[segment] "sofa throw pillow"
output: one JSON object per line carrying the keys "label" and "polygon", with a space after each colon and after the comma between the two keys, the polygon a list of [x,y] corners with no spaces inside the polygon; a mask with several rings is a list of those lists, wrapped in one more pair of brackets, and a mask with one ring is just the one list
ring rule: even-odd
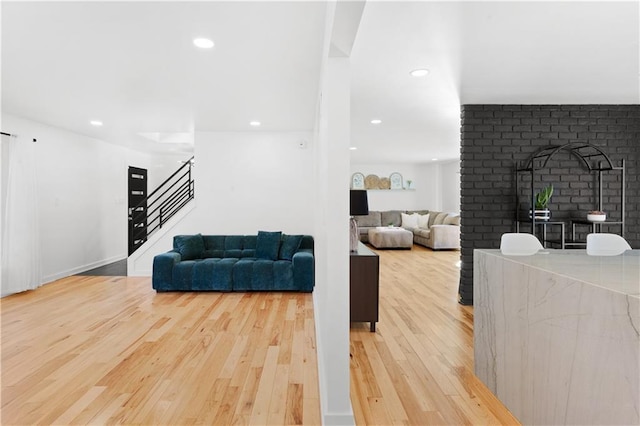
{"label": "sofa throw pillow", "polygon": [[429,214],[418,215],[418,226],[416,227],[423,229],[428,229]]}
{"label": "sofa throw pillow", "polygon": [[449,215],[447,214],[449,213],[441,212],[439,213],[438,213],[433,223],[433,225],[439,225],[444,224],[444,222],[445,218]]}
{"label": "sofa throw pillow", "polygon": [[302,235],[289,235],[283,234],[279,252],[278,258],[282,260],[287,260],[291,261],[294,255],[298,250],[300,246],[302,239]]}
{"label": "sofa throw pillow", "polygon": [[419,215],[415,213],[410,215],[405,213],[401,213],[402,225],[403,228],[408,228],[412,229],[418,227],[418,217]]}
{"label": "sofa throw pillow", "polygon": [[204,241],[201,234],[194,235],[182,235],[174,236],[174,245],[177,250],[181,256],[181,260],[189,260],[200,259],[204,250]]}
{"label": "sofa throw pillow", "polygon": [[443,224],[448,225],[455,225],[459,226],[460,224],[460,215],[450,214],[444,220]]}
{"label": "sofa throw pillow", "polygon": [[279,252],[281,239],[281,231],[274,232],[260,231],[258,233],[256,245],[256,258],[262,259],[273,260],[277,260]]}

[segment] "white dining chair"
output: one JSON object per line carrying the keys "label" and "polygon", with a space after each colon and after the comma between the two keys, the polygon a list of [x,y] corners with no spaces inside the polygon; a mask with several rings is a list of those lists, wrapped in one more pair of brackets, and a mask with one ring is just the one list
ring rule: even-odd
{"label": "white dining chair", "polygon": [[616,234],[604,233],[592,233],[587,235],[587,241],[586,246],[587,254],[593,256],[613,256],[621,254],[627,250],[631,250],[631,247],[627,241],[622,237]]}
{"label": "white dining chair", "polygon": [[526,233],[506,233],[501,236],[500,250],[502,254],[506,255],[521,256],[533,255],[544,248],[536,236]]}

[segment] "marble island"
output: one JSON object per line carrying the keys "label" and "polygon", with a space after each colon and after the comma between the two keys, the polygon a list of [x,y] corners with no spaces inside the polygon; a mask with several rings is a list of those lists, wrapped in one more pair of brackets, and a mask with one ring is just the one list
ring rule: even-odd
{"label": "marble island", "polygon": [[533,256],[504,256],[497,250],[474,250],[474,333],[475,373],[523,424],[544,425],[579,424],[583,425],[640,424],[640,250],[627,251],[624,255],[603,257],[587,256],[584,250],[549,250]]}

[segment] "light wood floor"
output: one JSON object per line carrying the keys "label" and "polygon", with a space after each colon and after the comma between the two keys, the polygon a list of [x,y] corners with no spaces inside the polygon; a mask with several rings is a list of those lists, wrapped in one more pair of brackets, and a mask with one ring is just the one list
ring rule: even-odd
{"label": "light wood floor", "polygon": [[312,296],[305,293],[154,293],[149,278],[83,277],[76,276],[67,278],[32,291],[4,298],[0,303],[2,320],[1,340],[2,364],[1,424],[6,425],[56,424],[143,424],[147,425],[212,424],[320,424],[320,412]]}
{"label": "light wood floor", "polygon": [[[311,295],[296,293],[154,293],[148,278],[100,277],[73,277],[50,284],[37,290],[1,299],[1,424],[63,424],[300,424],[319,425],[320,421],[314,328]],[[357,424],[402,425],[518,424],[514,418],[473,375],[473,309],[457,304],[458,252],[435,252],[416,246],[410,251],[379,251],[381,264],[380,320],[376,333],[370,333],[368,324],[351,325],[351,397]]]}
{"label": "light wood floor", "polygon": [[459,260],[459,251],[432,251],[416,245],[412,250],[375,250],[380,256],[380,319],[375,333],[369,332],[369,323],[354,323],[351,327],[351,399],[357,425],[391,425],[395,424],[428,425],[498,424],[515,425],[520,424],[473,374],[473,308],[457,304],[459,270],[455,263]]}

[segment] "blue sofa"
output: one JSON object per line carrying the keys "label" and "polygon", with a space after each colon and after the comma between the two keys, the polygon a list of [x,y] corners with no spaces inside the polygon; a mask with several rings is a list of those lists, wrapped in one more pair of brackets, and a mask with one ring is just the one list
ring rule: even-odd
{"label": "blue sofa", "polygon": [[173,240],[173,250],[154,256],[152,284],[156,292],[179,291],[291,291],[312,292],[314,285],[314,238],[307,235],[286,235],[279,232],[267,232],[261,231],[256,235],[176,235]]}

